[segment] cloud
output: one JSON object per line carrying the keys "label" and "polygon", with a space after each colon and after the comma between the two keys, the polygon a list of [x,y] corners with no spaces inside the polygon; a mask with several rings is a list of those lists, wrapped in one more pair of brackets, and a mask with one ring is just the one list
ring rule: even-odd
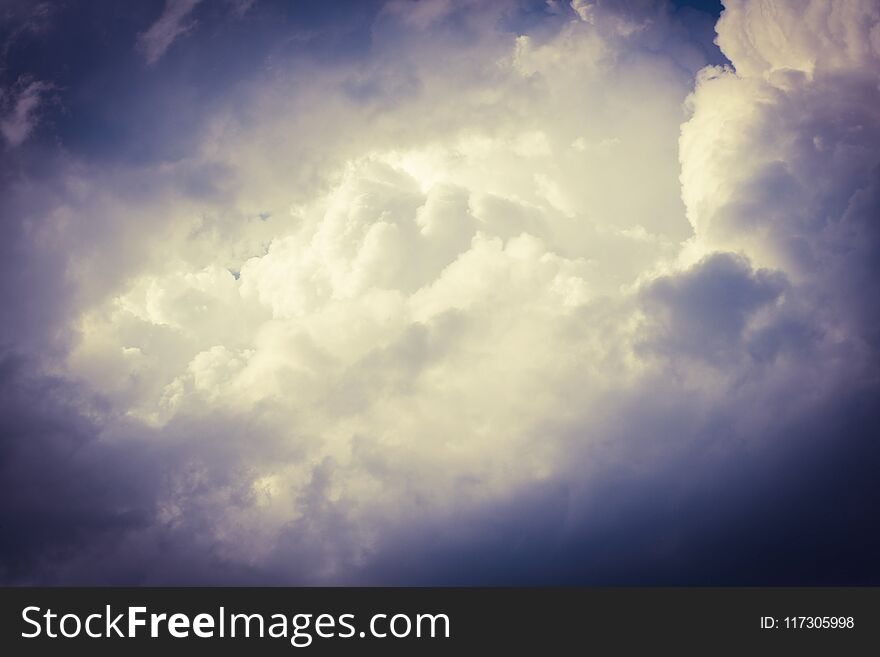
{"label": "cloud", "polygon": [[0,102],[3,108],[3,112],[0,116],[0,130],[8,146],[13,148],[21,145],[33,132],[39,121],[39,110],[42,96],[54,88],[50,83],[37,80],[25,80],[9,89],[0,91]]}
{"label": "cloud", "polygon": [[[119,532],[144,525],[150,519],[153,490],[143,484],[155,475],[143,453],[129,461],[119,448],[101,446],[95,439],[96,428],[87,418],[87,413],[73,401],[80,395],[61,380],[33,376],[27,372],[25,363],[13,356],[5,355],[0,366],[0,390],[3,412],[2,442],[3,500],[0,514],[4,528],[2,574],[4,581],[27,581],[51,566],[51,554],[67,554],[85,544],[93,544]],[[38,408],[34,403],[36,399],[42,400]]]}
{"label": "cloud", "polygon": [[[868,293],[877,278],[878,121],[870,4],[812,6],[803,22],[775,4],[731,3],[718,25],[719,41],[732,65],[703,67],[702,45],[660,4],[575,3],[520,31],[510,6],[394,3],[374,15],[371,48],[362,58],[325,61],[293,54],[233,88],[207,109],[184,157],[158,162],[89,163],[65,156],[54,175],[13,185],[7,203],[19,220],[15,251],[22,271],[5,283],[16,323],[2,329],[25,359],[4,369],[17,436],[44,435],[40,488],[16,477],[5,521],[22,529],[3,578],[17,582],[242,583],[766,582],[783,545],[792,565],[772,581],[864,583],[877,575],[869,556],[878,539],[863,504],[878,492],[868,468],[878,454],[864,443],[876,423],[877,312]],[[153,63],[184,30],[194,3],[169,3],[140,46]],[[788,506],[825,497],[850,521],[819,512],[824,538]],[[41,467],[14,439],[7,440],[4,467],[23,474]],[[64,495],[69,523],[47,512],[46,487]],[[840,488],[824,462],[854,470],[852,489]],[[11,292],[26,283],[44,302],[36,307]],[[847,569],[832,565],[852,542],[859,544]],[[35,531],[26,519],[33,513],[48,517]],[[77,493],[81,476],[96,484]],[[42,412],[26,399],[47,399]],[[826,569],[810,571],[810,554]],[[47,432],[39,418],[58,418]]]}
{"label": "cloud", "polygon": [[[148,64],[154,64],[161,58],[176,39],[190,31],[194,26],[194,22],[186,22],[189,16],[201,0],[166,0],[162,14],[145,32],[139,35],[137,44]],[[244,5],[236,5],[240,7]]]}
{"label": "cloud", "polygon": [[[875,3],[811,5],[803,21],[775,5],[752,3],[741,6],[735,3],[719,23],[719,42],[726,48],[735,70],[714,68],[703,72],[690,101],[694,116],[683,126],[681,144],[683,195],[695,233],[696,252],[721,249],[744,252],[758,265],[781,269],[802,286],[802,294],[814,294],[828,300],[815,309],[822,320],[848,333],[869,331],[873,313],[861,292],[866,281],[876,274],[877,230],[870,217],[876,210],[878,162],[874,146],[880,139],[876,66],[870,37],[880,25]],[[809,49],[810,62],[784,58]],[[844,42],[841,33],[853,36]]]}
{"label": "cloud", "polygon": [[648,329],[649,340],[653,349],[666,351],[678,357],[694,355],[711,360],[725,358],[730,348],[741,349],[741,341],[749,320],[758,310],[778,300],[787,284],[782,273],[763,270],[753,273],[747,260],[723,253],[710,256],[698,267],[678,275],[655,280],[643,290],[644,302],[654,325]]}
{"label": "cloud", "polygon": [[767,0],[755,2],[730,2],[718,23],[718,43],[734,64],[738,73],[745,77],[768,76],[776,72],[795,71],[813,75],[827,72],[848,70],[868,72],[875,68],[880,58],[880,8],[873,2],[830,3],[822,0],[810,0],[802,5],[780,4]]}
{"label": "cloud", "polygon": [[229,0],[232,6],[232,14],[237,17],[241,17],[248,12],[248,11],[254,4],[257,0]]}

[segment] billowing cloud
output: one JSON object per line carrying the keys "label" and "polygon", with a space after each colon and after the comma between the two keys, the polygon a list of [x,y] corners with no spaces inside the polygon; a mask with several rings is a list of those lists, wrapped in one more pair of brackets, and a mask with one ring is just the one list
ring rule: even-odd
{"label": "billowing cloud", "polygon": [[[3,285],[17,321],[6,328],[4,466],[8,473],[2,523],[19,528],[3,548],[10,582],[603,583],[875,582],[878,537],[866,503],[879,492],[870,471],[879,453],[866,441],[876,423],[877,318],[870,291],[877,278],[878,149],[877,3],[811,3],[805,19],[774,2],[731,2],[716,26],[728,66],[707,61],[703,34],[665,3],[550,3],[525,15],[510,4],[388,2],[371,15],[371,44],[363,56],[330,58],[279,48],[208,107],[182,157],[104,163],[64,152],[49,175],[10,181],[7,205],[19,219],[9,260],[22,265]],[[195,3],[170,3],[140,42],[149,61],[156,61],[185,27]],[[12,296],[20,284],[35,290],[37,306]],[[824,466],[850,470],[845,488]],[[21,446],[29,435],[39,435],[38,452]],[[772,570],[783,543],[789,565]],[[815,515],[790,510],[801,499]]]}

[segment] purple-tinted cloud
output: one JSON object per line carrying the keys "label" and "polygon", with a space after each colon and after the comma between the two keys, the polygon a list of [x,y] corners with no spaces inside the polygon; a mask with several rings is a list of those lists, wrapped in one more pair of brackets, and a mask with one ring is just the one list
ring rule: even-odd
{"label": "purple-tinted cloud", "polygon": [[194,26],[194,22],[188,22],[188,18],[200,0],[167,0],[161,15],[154,24],[139,37],[138,46],[142,51],[148,64],[153,64],[158,61],[176,39],[190,31]]}
{"label": "purple-tinted cloud", "polygon": [[283,4],[264,2],[135,4],[124,16],[101,2],[69,25],[16,9],[0,25],[13,39],[3,53],[0,291],[5,310],[0,342],[0,580],[13,584],[427,583],[876,584],[880,536],[875,528],[879,319],[872,292],[879,276],[880,130],[876,1],[852,2],[844,10],[816,0],[797,13],[759,0],[731,1],[716,26],[723,55],[710,49],[712,16],[685,3],[646,2]]}

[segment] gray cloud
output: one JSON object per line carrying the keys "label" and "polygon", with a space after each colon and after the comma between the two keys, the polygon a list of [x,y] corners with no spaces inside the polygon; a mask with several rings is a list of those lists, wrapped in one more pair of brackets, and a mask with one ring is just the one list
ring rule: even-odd
{"label": "gray cloud", "polygon": [[647,329],[647,344],[650,348],[676,356],[690,356],[722,361],[730,355],[728,350],[741,348],[743,335],[749,320],[757,311],[778,300],[787,285],[782,273],[763,270],[753,272],[748,261],[726,253],[709,256],[699,267],[676,276],[665,277],[652,282],[642,293],[651,320]]}
{"label": "gray cloud", "polygon": [[[574,3],[522,33],[508,27],[517,15],[509,6],[392,3],[375,17],[373,49],[363,61],[318,63],[293,56],[234,90],[206,115],[184,158],[103,166],[63,154],[38,179],[18,178],[6,184],[3,295],[10,317],[1,330],[9,354],[2,362],[2,580],[12,583],[863,583],[877,581],[870,555],[879,543],[868,503],[875,498],[877,311],[870,292],[877,280],[878,130],[873,3],[835,14],[812,2],[806,20],[732,3],[717,29],[731,67],[699,68],[704,46],[661,4]],[[187,27],[195,3],[170,3],[139,46],[153,63]]]}
{"label": "gray cloud", "polygon": [[162,14],[138,39],[138,48],[142,51],[147,63],[152,64],[156,63],[170,47],[174,41],[191,30],[194,26],[194,22],[186,20],[201,0],[166,0]]}
{"label": "gray cloud", "polygon": [[39,111],[42,100],[48,92],[52,90],[52,85],[41,80],[21,80],[14,87],[0,91],[0,131],[8,146],[13,147],[20,146],[31,134],[39,122]]}

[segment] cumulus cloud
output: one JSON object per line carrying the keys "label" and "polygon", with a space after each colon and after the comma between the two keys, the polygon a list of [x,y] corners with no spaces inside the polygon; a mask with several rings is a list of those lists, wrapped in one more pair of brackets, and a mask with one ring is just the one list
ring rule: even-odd
{"label": "cumulus cloud", "polygon": [[[731,58],[733,69],[711,68],[702,73],[690,102],[695,116],[681,130],[682,192],[695,233],[694,252],[723,249],[745,252],[756,264],[778,268],[832,305],[816,311],[841,330],[870,331],[872,311],[861,292],[867,279],[876,273],[877,230],[870,218],[875,211],[878,165],[874,146],[879,138],[876,50],[872,50],[870,35],[880,30],[880,16],[874,3],[811,4],[804,20],[770,2],[734,5],[719,21],[719,41]],[[810,52],[808,60],[796,54]]]}
{"label": "cumulus cloud", "polygon": [[[558,2],[534,29],[512,30],[513,9],[491,3],[390,3],[374,17],[372,49],[360,62],[292,59],[262,72],[206,115],[194,150],[181,160],[109,170],[65,160],[57,178],[15,186],[13,199],[28,219],[17,238],[32,262],[55,262],[42,295],[52,301],[51,330],[34,346],[14,336],[13,342],[34,360],[3,369],[11,407],[28,408],[15,395],[47,398],[45,413],[24,413],[15,425],[48,436],[43,477],[66,495],[81,472],[118,504],[86,489],[65,514],[81,524],[50,522],[51,533],[24,533],[4,576],[8,581],[394,583],[543,582],[765,582],[771,571],[761,542],[743,535],[760,529],[769,544],[797,540],[782,581],[802,582],[807,555],[818,549],[802,514],[776,523],[782,507],[797,500],[834,499],[853,519],[849,526],[819,514],[843,545],[869,525],[863,502],[876,494],[859,426],[875,426],[877,315],[868,292],[877,277],[878,132],[875,3],[812,3],[804,21],[778,3],[730,2],[716,29],[729,66],[710,66],[665,5]],[[155,62],[181,32],[195,3],[171,3],[141,39],[148,61]],[[812,581],[863,581],[876,534],[862,535],[849,571],[822,571]],[[17,479],[19,497],[1,510],[16,527],[43,499]],[[821,467],[822,455],[852,472],[853,489],[841,493]],[[9,439],[5,467],[25,472],[38,466]],[[717,547],[733,542],[743,550],[741,566]],[[52,431],[28,428],[41,418],[58,418]],[[815,556],[826,565],[844,548]],[[83,445],[69,466],[64,454]]]}
{"label": "cumulus cloud", "polygon": [[811,0],[803,4],[789,3],[776,3],[765,1],[748,3],[733,2],[727,7],[718,24],[718,42],[725,53],[735,65],[738,73],[745,77],[768,76],[775,72],[796,71],[812,76],[817,73],[847,70],[869,72],[876,67],[880,56],[880,10],[874,2],[851,2],[839,3]]}

